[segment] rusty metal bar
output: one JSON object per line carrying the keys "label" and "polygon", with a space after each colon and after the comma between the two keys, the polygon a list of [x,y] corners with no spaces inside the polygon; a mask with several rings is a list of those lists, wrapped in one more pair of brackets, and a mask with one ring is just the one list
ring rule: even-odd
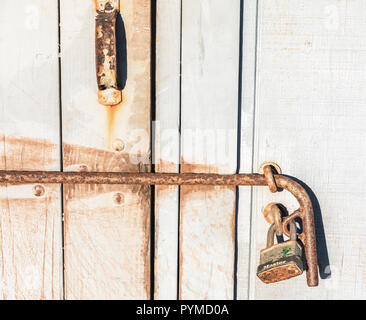
{"label": "rusty metal bar", "polygon": [[133,173],[89,172],[71,172],[19,171],[0,171],[0,183],[19,184],[31,184],[35,183],[44,184],[125,184],[148,185],[196,185],[255,186],[268,186],[268,181],[272,184],[271,189],[274,189],[273,182],[278,187],[287,190],[296,198],[301,207],[283,220],[283,232],[290,237],[287,227],[290,222],[297,217],[301,218],[303,222],[303,232],[298,236],[305,248],[305,255],[308,268],[307,273],[307,280],[308,286],[318,286],[318,270],[314,223],[314,215],[311,200],[305,189],[298,183],[292,179],[283,175],[273,174],[273,179],[269,179],[265,175],[257,174],[240,174],[228,175],[193,173]]}
{"label": "rusty metal bar", "polygon": [[95,0],[96,8],[95,43],[96,51],[96,67],[98,90],[98,99],[100,103],[107,106],[111,106],[119,104],[122,100],[122,91],[118,88],[117,77],[117,63],[116,22],[119,11],[119,0]]}
{"label": "rusty metal bar", "polygon": [[70,172],[20,171],[0,171],[0,183],[22,184],[22,183],[65,184],[126,184],[149,185],[226,185],[237,186],[241,185],[246,186],[252,185],[263,186],[267,185],[263,175],[255,174],[247,174],[229,175],[190,173],[183,173],[179,174],[173,173],[129,173],[107,172]]}

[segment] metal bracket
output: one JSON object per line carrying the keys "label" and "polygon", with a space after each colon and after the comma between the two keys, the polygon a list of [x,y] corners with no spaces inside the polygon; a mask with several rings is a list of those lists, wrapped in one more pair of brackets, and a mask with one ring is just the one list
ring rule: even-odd
{"label": "metal bracket", "polygon": [[308,286],[313,287],[318,285],[318,269],[314,222],[314,215],[311,200],[305,189],[296,181],[288,177],[281,174],[273,174],[273,168],[269,165],[264,165],[263,170],[264,174],[238,174],[228,175],[193,173],[140,173],[84,172],[60,172],[38,171],[0,171],[0,183],[19,184],[114,184],[141,185],[199,185],[242,186],[268,186],[272,192],[276,192],[280,188],[284,189],[291,193],[297,200],[299,204],[299,208],[293,213],[283,219],[283,232],[286,236],[291,237],[287,226],[296,218],[300,218],[303,223],[303,231],[298,237],[304,245],[307,268],[307,282]]}

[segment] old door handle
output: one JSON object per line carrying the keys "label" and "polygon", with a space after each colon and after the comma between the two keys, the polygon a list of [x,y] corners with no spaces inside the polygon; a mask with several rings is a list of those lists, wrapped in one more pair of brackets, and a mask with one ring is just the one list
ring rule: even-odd
{"label": "old door handle", "polygon": [[95,33],[96,61],[96,69],[98,89],[98,99],[100,103],[107,106],[111,106],[119,104],[122,100],[122,91],[118,88],[117,77],[116,27],[116,23],[119,12],[119,0],[95,0],[97,16],[96,14]]}

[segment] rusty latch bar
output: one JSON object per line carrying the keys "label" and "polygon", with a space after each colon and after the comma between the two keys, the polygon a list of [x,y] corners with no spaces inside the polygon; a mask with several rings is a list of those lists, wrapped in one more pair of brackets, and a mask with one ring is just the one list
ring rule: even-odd
{"label": "rusty latch bar", "polygon": [[52,184],[101,184],[156,185],[205,185],[238,186],[269,186],[272,192],[276,192],[278,188],[284,189],[291,193],[297,200],[300,206],[295,212],[283,219],[283,231],[286,236],[290,237],[288,225],[296,218],[300,218],[303,223],[303,232],[298,236],[305,248],[305,255],[307,266],[307,283],[309,287],[318,286],[318,269],[314,223],[314,215],[311,201],[309,196],[304,188],[299,183],[288,177],[280,174],[273,174],[271,166],[264,166],[264,174],[238,174],[228,175],[193,173],[134,173],[102,172],[59,172],[37,171],[0,171],[0,183],[19,184],[31,184],[35,183]]}
{"label": "rusty latch bar", "polygon": [[116,25],[116,21],[119,11],[119,0],[95,0],[96,8],[96,20],[95,31],[96,35],[95,39],[96,53],[96,67],[98,90],[98,99],[100,103],[107,106],[111,106],[119,104],[122,100],[122,91],[118,88],[117,77],[117,72]]}

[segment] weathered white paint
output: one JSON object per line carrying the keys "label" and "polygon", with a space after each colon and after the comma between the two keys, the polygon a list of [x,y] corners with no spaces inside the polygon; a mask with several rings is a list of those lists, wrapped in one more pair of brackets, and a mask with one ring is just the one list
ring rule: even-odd
{"label": "weathered white paint", "polygon": [[[156,172],[179,172],[179,153],[180,139],[179,135],[180,109],[180,61],[181,19],[181,0],[157,0],[156,63],[156,121],[154,125],[155,131],[155,164]],[[154,296],[156,300],[177,299],[178,253],[178,187],[172,186],[155,186],[155,281],[155,291]]]}
{"label": "weathered white paint", "polygon": [[[238,108],[238,84],[240,1],[234,0],[226,2],[215,0],[204,0],[200,1],[188,0],[183,2],[182,57],[182,127],[182,172],[200,172],[233,173],[236,169],[237,147],[236,143]],[[234,276],[235,188],[227,187],[181,187],[180,254],[180,299],[233,299]]]}
{"label": "weathered white paint", "polygon": [[[54,0],[45,2],[41,0],[20,0],[1,3],[0,19],[1,31],[0,40],[2,49],[0,55],[0,170],[60,170],[58,72],[58,2]],[[62,240],[60,187],[56,185],[44,185],[44,194],[40,197],[34,196],[33,185],[0,186],[0,299],[62,299]]]}
{"label": "weathered white paint", "polygon": [[[98,103],[95,67],[95,52],[94,43],[95,31],[93,1],[82,1],[62,0],[61,5],[62,37],[62,63],[63,133],[64,169],[68,171],[76,170],[97,171],[148,171],[150,162],[150,20],[150,0],[125,0],[120,4],[126,32],[127,46],[127,81],[123,93],[123,103],[113,107],[106,107]],[[150,188],[146,186],[77,186],[65,186],[65,289],[66,299],[148,299],[150,295]]]}
{"label": "weathered white paint", "polygon": [[[364,299],[366,290],[365,219],[362,212],[365,190],[363,182],[363,160],[366,155],[364,134],[366,57],[365,50],[366,23],[363,15],[366,5],[363,0],[335,1],[245,0],[244,7],[242,110],[240,172],[255,172],[262,161],[273,160],[281,166],[285,174],[293,175],[309,185],[318,199],[322,216],[316,215],[320,262],[323,274],[332,273],[315,288],[306,288],[305,275],[282,283],[264,286],[256,277],[256,269],[268,226],[262,217],[261,210],[270,201],[282,201],[291,211],[297,207],[297,202],[285,192],[273,195],[266,188],[255,188],[251,200],[251,188],[243,187],[239,190],[237,298],[242,299]],[[141,169],[129,163],[129,155],[149,156],[149,64],[147,51],[150,31],[148,1],[124,0],[122,4],[129,47],[128,81],[122,105],[109,111],[97,103],[94,46],[94,17],[92,1],[61,0],[64,170],[136,171]],[[2,52],[0,62],[0,169],[60,170],[57,37],[57,1],[20,0],[4,2],[0,15]],[[183,44],[182,147],[183,171],[231,173],[236,169],[236,146],[240,1],[184,0],[183,5]],[[124,186],[65,186],[66,221],[65,226],[66,298],[149,298],[149,189]],[[1,241],[1,299],[62,299],[61,230],[61,201],[59,186],[45,186],[45,195],[34,197],[33,185],[0,187]],[[184,299],[231,299],[233,295],[235,193],[233,188],[204,187],[184,187],[181,194],[180,297]],[[158,172],[177,172],[179,112],[180,1],[158,0],[157,87],[157,118],[160,128],[156,133]],[[177,188],[157,187],[156,193],[155,299],[175,299],[177,290],[178,197]],[[325,236],[319,228],[322,219]],[[259,18],[256,26],[257,1]],[[14,11],[19,19],[14,23]],[[124,152],[115,151],[122,146]]]}
{"label": "weathered white paint", "polygon": [[[284,173],[301,179],[312,189],[318,200],[321,210],[321,217],[316,207],[316,218],[321,270],[329,275],[329,279],[321,280],[318,288],[307,288],[305,274],[295,279],[272,285],[264,285],[255,276],[260,250],[265,244],[264,234],[268,227],[261,215],[261,210],[268,202],[282,200],[290,211],[296,208],[296,202],[286,194],[272,195],[265,189],[255,189],[253,203],[250,298],[257,299],[366,299],[366,270],[365,237],[366,219],[362,209],[366,191],[364,183],[364,160],[366,156],[365,123],[366,111],[365,107],[366,95],[365,85],[366,63],[366,22],[364,18],[366,4],[363,0],[345,1],[305,1],[276,0],[278,1],[259,1],[258,63],[257,68],[257,87],[255,119],[254,170],[265,160],[273,160],[281,166]],[[328,263],[324,246],[326,242],[329,259]],[[324,231],[320,229],[322,219]]]}

